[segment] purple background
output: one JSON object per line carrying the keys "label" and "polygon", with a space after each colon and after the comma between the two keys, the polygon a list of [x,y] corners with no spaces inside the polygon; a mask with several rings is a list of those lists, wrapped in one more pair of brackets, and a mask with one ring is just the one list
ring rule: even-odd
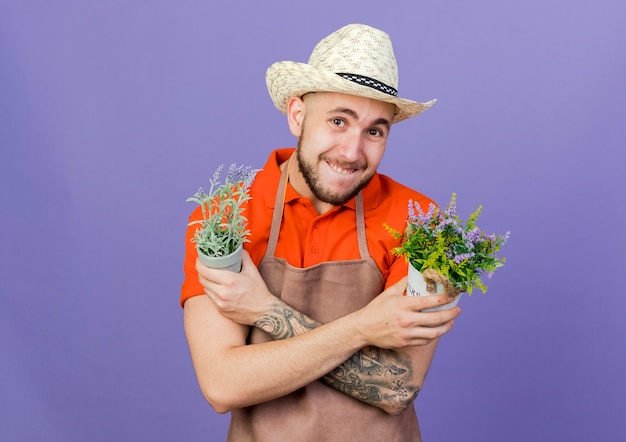
{"label": "purple background", "polygon": [[385,29],[392,37],[400,67],[400,96],[417,100],[440,99],[429,112],[394,127],[381,170],[444,203],[456,190],[463,217],[480,204],[485,205],[480,224],[485,230],[513,234],[503,253],[509,260],[490,282],[490,292],[462,299],[463,313],[453,332],[443,339],[417,406],[425,441],[626,441],[626,352],[623,291],[625,190],[622,154],[626,138],[626,7],[621,0],[435,1],[251,2],[153,1],[0,1],[0,441],[223,440],[229,416],[215,415],[198,390],[185,341],[178,298],[182,277],[183,237],[190,204],[185,202],[221,163],[244,162],[261,168],[271,148],[294,145],[283,116],[274,109],[265,88],[264,71],[274,60],[306,61],[316,41],[346,23],[363,22]]}

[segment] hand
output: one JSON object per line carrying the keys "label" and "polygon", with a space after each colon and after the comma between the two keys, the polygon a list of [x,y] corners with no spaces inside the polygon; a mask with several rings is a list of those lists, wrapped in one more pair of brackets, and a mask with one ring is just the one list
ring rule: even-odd
{"label": "hand", "polygon": [[269,305],[276,299],[269,291],[258,270],[247,251],[244,250],[242,258],[242,268],[240,273],[210,268],[204,265],[199,260],[195,261],[200,283],[204,288],[206,294],[213,302],[223,316],[241,325],[251,325],[264,313],[269,309]]}
{"label": "hand", "polygon": [[369,345],[373,345],[381,348],[394,349],[418,345],[426,345],[442,336],[452,328],[454,319],[460,314],[460,308],[456,307],[436,312],[422,312],[421,310],[451,302],[446,295],[439,295],[416,297],[403,295],[407,285],[407,278],[405,277],[379,295],[366,306],[357,312],[360,322],[359,327]]}

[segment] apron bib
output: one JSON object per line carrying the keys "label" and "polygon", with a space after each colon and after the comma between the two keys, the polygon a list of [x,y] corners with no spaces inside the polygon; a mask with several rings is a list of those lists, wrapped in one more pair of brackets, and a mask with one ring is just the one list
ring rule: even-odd
{"label": "apron bib", "polygon": [[[332,441],[420,441],[420,434],[413,406],[398,416],[393,416],[341,393],[321,381],[316,381],[286,396],[261,404],[233,411],[228,437],[229,441],[307,442]],[[259,270],[270,291],[293,308],[322,323],[329,322],[363,307],[382,291],[384,284],[383,276],[369,253],[366,239],[362,198],[361,193],[356,196],[356,232],[361,259],[355,260],[324,262],[308,268],[293,267],[283,259],[274,256],[282,220],[285,190],[288,179],[289,163],[281,174],[266,253],[259,266]],[[270,335],[252,326],[248,341],[250,345],[272,340]]]}

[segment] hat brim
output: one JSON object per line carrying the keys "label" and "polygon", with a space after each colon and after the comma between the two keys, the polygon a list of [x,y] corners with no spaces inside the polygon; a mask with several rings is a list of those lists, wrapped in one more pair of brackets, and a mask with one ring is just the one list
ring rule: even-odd
{"label": "hat brim", "polygon": [[266,81],[269,93],[276,107],[283,113],[287,114],[287,106],[290,99],[295,96],[301,96],[309,92],[336,92],[365,97],[394,104],[396,108],[393,124],[417,115],[431,107],[437,101],[434,99],[423,103],[400,98],[379,91],[373,88],[355,83],[332,72],[324,71],[308,64],[289,61],[275,63],[269,67],[266,73]]}

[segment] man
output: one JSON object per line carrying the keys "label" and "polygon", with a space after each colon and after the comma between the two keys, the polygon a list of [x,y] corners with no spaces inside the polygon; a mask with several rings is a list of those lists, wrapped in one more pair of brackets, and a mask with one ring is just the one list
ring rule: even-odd
{"label": "man", "polygon": [[[424,309],[449,302],[446,296],[405,297],[407,263],[389,252],[398,243],[383,227],[384,222],[400,230],[405,226],[409,198],[426,208],[432,200],[376,172],[385,149],[391,125],[424,111],[435,102],[421,103],[397,98],[397,68],[390,38],[382,31],[363,25],[348,25],[325,38],[315,47],[308,64],[282,62],[273,64],[267,71],[268,89],[276,107],[286,114],[291,132],[298,138],[298,149],[275,150],[251,187],[252,199],[246,208],[251,232],[240,274],[210,269],[197,262],[191,238],[194,228],[189,229],[182,298],[186,334],[198,380],[205,397],[218,413],[232,412],[228,438],[233,441],[350,441],[355,440],[420,441],[419,427],[412,403],[421,389],[439,338],[450,330],[459,308],[425,314]],[[190,219],[201,218],[197,210]]]}

